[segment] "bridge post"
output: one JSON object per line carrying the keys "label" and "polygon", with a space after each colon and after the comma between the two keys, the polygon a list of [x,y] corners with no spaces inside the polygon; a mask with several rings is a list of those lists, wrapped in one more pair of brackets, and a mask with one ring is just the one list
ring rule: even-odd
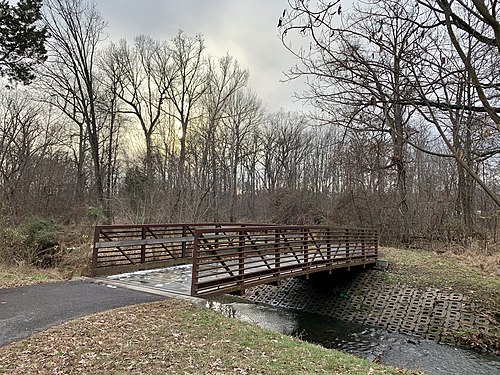
{"label": "bridge post", "polygon": [[349,246],[350,244],[350,237],[349,230],[347,227],[345,230],[345,234],[346,252],[346,258],[350,258]]}
{"label": "bridge post", "polygon": [[[146,246],[147,245],[143,244],[141,246],[141,258],[140,263],[143,264],[145,263],[146,259]],[[141,231],[141,239],[144,240],[146,239],[147,235],[146,230],[147,232],[147,230],[146,226],[142,226]]]}
{"label": "bridge post", "polygon": [[95,227],[94,236],[93,254],[92,259],[92,276],[96,276],[97,265],[98,259],[98,250],[96,246],[96,245],[99,241],[101,228],[98,226]]}
{"label": "bridge post", "polygon": [[326,230],[327,250],[327,259],[329,263],[331,259],[331,242],[332,232],[330,227],[329,226]]}
{"label": "bridge post", "polygon": [[280,273],[280,244],[281,238],[279,229],[275,229],[274,249],[275,263],[274,261],[275,267],[275,274],[277,278],[279,277]]}
{"label": "bridge post", "polygon": [[364,263],[364,267],[366,267],[366,244],[367,236],[368,232],[363,229],[361,231],[361,239],[362,255]]}
{"label": "bridge post", "polygon": [[304,265],[303,270],[307,270],[308,268],[308,260],[309,262],[308,255],[309,255],[308,252],[307,235],[307,231],[304,227],[301,232],[302,232],[302,245],[304,260],[303,258]]}
{"label": "bridge post", "polygon": [[[182,245],[182,253],[181,257],[184,258],[186,258],[186,240],[183,240]],[[187,230],[186,225],[182,225],[182,236],[184,239],[187,235]]]}
{"label": "bridge post", "polygon": [[[245,238],[244,233],[243,231],[239,231],[238,248],[238,276],[239,282],[237,283],[241,286],[244,282],[245,260],[244,248],[245,242]],[[241,295],[243,295],[243,287],[241,290]]]}
{"label": "bridge post", "polygon": [[199,278],[198,271],[198,264],[199,242],[199,238],[200,234],[197,229],[194,232],[193,250],[192,255],[192,272],[191,295],[193,296],[197,296],[198,294],[198,276]]}

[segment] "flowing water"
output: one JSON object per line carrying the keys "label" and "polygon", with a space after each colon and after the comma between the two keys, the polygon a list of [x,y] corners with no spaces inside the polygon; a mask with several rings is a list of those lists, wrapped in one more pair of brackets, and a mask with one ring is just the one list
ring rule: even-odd
{"label": "flowing water", "polygon": [[500,357],[437,343],[429,340],[423,340],[410,336],[399,334],[390,333],[380,329],[358,324],[348,323],[328,317],[301,311],[292,310],[251,303],[237,297],[223,296],[208,302],[207,307],[220,312],[226,316],[251,323],[281,333],[298,337],[303,340],[319,344],[325,347],[344,351],[369,360],[379,359],[383,364],[404,368],[422,370],[429,374],[478,375],[500,375]]}

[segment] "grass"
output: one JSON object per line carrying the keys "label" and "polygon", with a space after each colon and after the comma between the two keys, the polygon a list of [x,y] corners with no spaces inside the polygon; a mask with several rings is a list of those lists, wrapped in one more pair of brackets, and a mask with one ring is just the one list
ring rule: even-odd
{"label": "grass", "polygon": [[63,278],[59,271],[52,269],[42,269],[25,265],[18,265],[16,266],[0,263],[0,289],[7,288],[44,283],[63,280]]}
{"label": "grass", "polygon": [[380,250],[389,261],[389,272],[385,273],[386,281],[421,287],[447,288],[466,295],[482,303],[487,307],[500,310],[500,255],[484,256],[478,254],[466,255],[456,255],[452,253],[446,253],[440,254],[430,251],[389,248],[381,248]]}
{"label": "grass", "polygon": [[237,374],[414,374],[414,372],[378,365],[350,355],[330,350],[289,337],[224,317],[208,309],[199,309],[186,302],[175,300],[165,301],[117,309],[69,322],[16,343],[0,348],[0,373],[21,374]]}

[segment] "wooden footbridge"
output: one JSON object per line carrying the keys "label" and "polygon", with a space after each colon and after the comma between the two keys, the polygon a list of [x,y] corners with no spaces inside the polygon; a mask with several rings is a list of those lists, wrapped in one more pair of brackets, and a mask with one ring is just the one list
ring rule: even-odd
{"label": "wooden footbridge", "polygon": [[378,235],[375,230],[355,228],[335,228],[324,226],[288,226],[226,223],[201,223],[197,224],[157,224],[96,226],[93,249],[92,271],[93,277],[184,264],[192,264],[191,295],[205,297],[241,291],[256,285],[274,283],[287,278],[303,276],[321,272],[329,272],[333,269],[375,265],[378,255]]}

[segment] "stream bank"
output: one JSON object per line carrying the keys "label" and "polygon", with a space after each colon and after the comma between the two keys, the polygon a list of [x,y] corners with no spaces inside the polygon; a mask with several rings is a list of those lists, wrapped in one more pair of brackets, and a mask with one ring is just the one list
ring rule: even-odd
{"label": "stream bank", "polygon": [[[310,280],[296,279],[285,280],[280,286],[263,285],[247,290],[245,297],[249,301],[332,317],[342,321],[382,328],[391,333],[401,333],[451,345],[467,345],[467,333],[473,333],[477,337],[489,338],[498,330],[498,324],[488,311],[481,309],[480,304],[464,294],[454,292],[448,288],[444,289],[429,287],[422,289],[402,284],[389,284],[384,279],[383,271],[367,270],[363,272],[340,272],[328,277],[314,278]],[[486,349],[493,352],[499,349],[487,341],[471,344],[470,346],[480,349]]]}
{"label": "stream bank", "polygon": [[346,322],[333,318],[316,314],[284,308],[252,303],[239,297],[227,296],[221,296],[208,302],[207,307],[220,313],[225,316],[258,325],[264,328],[299,338],[305,341],[318,344],[329,349],[334,349],[346,352],[367,360],[410,370],[421,371],[433,375],[497,375],[500,371],[500,357],[459,348],[399,333],[390,333],[385,330],[364,325]]}
{"label": "stream bank", "polygon": [[[310,279],[286,279],[279,286],[263,285],[246,290],[244,301],[221,301],[227,315],[260,324],[271,316],[288,317],[284,319],[271,318],[274,326],[266,327],[332,348],[343,350],[363,358],[399,367],[423,370],[431,374],[500,374],[500,298],[500,279],[497,273],[487,273],[453,254],[437,254],[431,251],[417,251],[406,249],[381,248],[389,260],[388,270],[367,270],[335,271],[330,275],[316,275]],[[483,259],[493,269],[499,257]]]}

